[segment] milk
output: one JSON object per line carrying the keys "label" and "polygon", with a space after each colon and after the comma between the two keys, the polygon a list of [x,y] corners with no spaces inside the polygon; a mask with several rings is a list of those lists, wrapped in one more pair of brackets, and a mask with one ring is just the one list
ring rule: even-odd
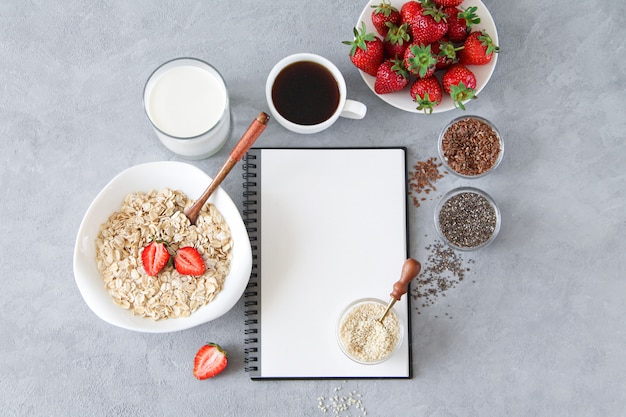
{"label": "milk", "polygon": [[222,147],[230,132],[230,115],[228,95],[224,81],[216,70],[204,62],[190,58],[184,58],[168,62],[156,70],[147,82],[144,94],[144,104],[146,112],[161,142],[173,152],[191,159],[201,159],[216,153]]}

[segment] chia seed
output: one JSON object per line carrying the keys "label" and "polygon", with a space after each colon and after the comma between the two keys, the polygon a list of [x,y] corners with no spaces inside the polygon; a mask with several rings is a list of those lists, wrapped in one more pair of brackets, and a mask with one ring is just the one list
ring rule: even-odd
{"label": "chia seed", "polygon": [[452,246],[462,249],[474,249],[487,243],[497,231],[498,223],[498,215],[495,207],[486,197],[475,191],[461,191],[446,199],[439,209],[437,217],[438,229],[442,235]]}
{"label": "chia seed", "polygon": [[420,309],[433,305],[439,297],[445,297],[447,292],[457,286],[465,279],[466,275],[470,270],[469,264],[476,262],[472,259],[465,261],[460,253],[458,253],[452,248],[444,244],[440,241],[436,241],[425,248],[429,253],[420,273],[416,279],[416,284],[412,290],[411,295],[416,302],[416,308],[419,312]]}

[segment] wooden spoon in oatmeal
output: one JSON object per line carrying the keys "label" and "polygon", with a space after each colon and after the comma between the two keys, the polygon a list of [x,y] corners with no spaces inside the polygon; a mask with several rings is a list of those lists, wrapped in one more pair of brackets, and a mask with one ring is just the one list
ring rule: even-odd
{"label": "wooden spoon in oatmeal", "polygon": [[202,208],[208,199],[236,164],[241,159],[254,143],[264,130],[270,118],[266,113],[261,112],[253,121],[230,154],[229,157],[215,177],[201,196],[190,208],[185,211],[185,214],[193,226],[195,223]]}

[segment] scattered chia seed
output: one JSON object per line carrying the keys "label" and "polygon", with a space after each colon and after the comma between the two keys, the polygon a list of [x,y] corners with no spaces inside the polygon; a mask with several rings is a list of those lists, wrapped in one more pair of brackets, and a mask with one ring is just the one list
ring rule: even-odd
{"label": "scattered chia seed", "polygon": [[444,202],[438,216],[439,228],[444,237],[453,245],[460,248],[474,248],[483,244],[489,240],[496,230],[497,216],[496,211],[492,204],[482,195],[475,192],[467,191],[454,195]]}
{"label": "scattered chia seed", "polygon": [[420,273],[415,280],[415,285],[411,292],[411,296],[416,302],[416,310],[433,305],[440,296],[445,297],[447,291],[457,286],[460,282],[464,280],[466,274],[471,269],[465,264],[473,264],[474,260],[471,259],[465,262],[460,254],[450,247],[439,241],[435,241],[432,245],[428,245],[426,249],[429,253]]}
{"label": "scattered chia seed", "polygon": [[442,165],[442,163],[438,161],[436,157],[432,157],[424,161],[418,161],[409,173],[408,182],[410,192],[414,206],[419,207],[421,201],[425,201],[427,199],[427,195],[436,190],[434,183],[443,177],[447,172],[440,173],[439,169]]}

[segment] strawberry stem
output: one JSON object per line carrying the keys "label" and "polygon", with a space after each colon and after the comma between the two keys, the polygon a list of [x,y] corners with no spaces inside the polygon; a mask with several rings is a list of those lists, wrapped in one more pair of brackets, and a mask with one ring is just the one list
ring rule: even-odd
{"label": "strawberry stem", "polygon": [[424,97],[420,99],[419,98],[415,101],[418,103],[417,110],[423,110],[425,114],[432,114],[433,109],[434,107],[437,103],[430,100],[430,98],[428,92],[424,92]]}
{"label": "strawberry stem", "polygon": [[377,38],[374,33],[367,33],[365,22],[361,22],[361,27],[359,31],[356,26],[353,29],[354,37],[354,41],[344,41],[341,43],[351,46],[350,56],[354,56],[357,50],[357,48],[362,50],[367,51],[367,41],[373,41]]}
{"label": "strawberry stem", "polygon": [[390,3],[385,0],[382,0],[381,4],[375,5],[370,6],[376,10],[373,11],[377,14],[384,14],[385,17],[389,17],[393,11],[397,11],[397,9],[390,4]]}
{"label": "strawberry stem", "polygon": [[456,107],[462,110],[467,110],[462,102],[477,98],[476,94],[474,89],[466,87],[463,82],[459,82],[459,84],[450,86],[450,95],[453,100]]}
{"label": "strawberry stem", "polygon": [[429,69],[436,65],[437,60],[432,54],[430,45],[425,46],[419,45],[413,45],[409,47],[413,56],[407,60],[408,68],[407,68],[411,73],[415,74],[419,74],[420,77],[424,77],[427,73]]}
{"label": "strawberry stem", "polygon": [[457,17],[460,19],[464,19],[466,23],[466,27],[470,30],[472,26],[481,22],[481,19],[476,15],[477,8],[476,6],[472,6],[458,13]]}
{"label": "strawberry stem", "polygon": [[478,36],[478,40],[480,41],[482,46],[487,47],[485,54],[488,56],[495,52],[496,53],[500,52],[499,51],[499,47],[493,43],[493,40],[485,30],[482,30],[480,35]]}
{"label": "strawberry stem", "polygon": [[447,15],[443,12],[442,8],[438,7],[432,0],[421,0],[422,8],[422,14],[425,16],[430,16],[438,23],[443,20],[445,23],[447,20]]}

